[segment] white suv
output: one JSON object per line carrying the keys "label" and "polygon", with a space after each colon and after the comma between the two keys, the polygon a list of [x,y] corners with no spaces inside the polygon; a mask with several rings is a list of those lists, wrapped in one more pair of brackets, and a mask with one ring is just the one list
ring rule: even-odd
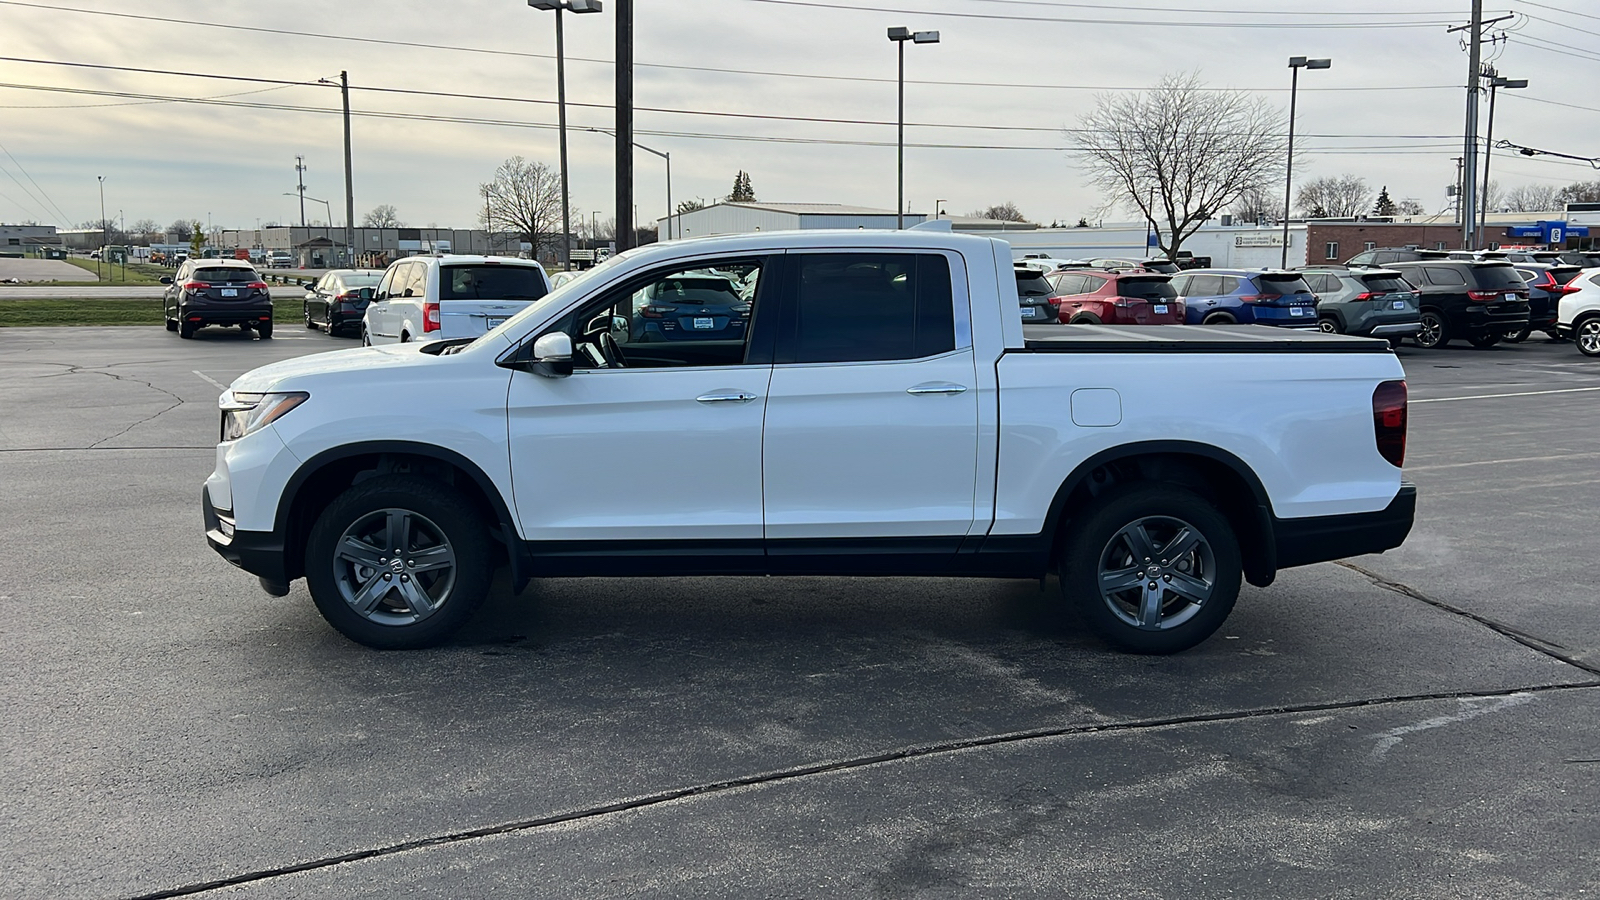
{"label": "white suv", "polygon": [[472,255],[414,256],[391,264],[374,291],[363,321],[363,343],[370,345],[430,341],[459,338],[472,338],[482,335],[552,289],[544,269],[534,260]]}
{"label": "white suv", "polygon": [[1571,337],[1581,354],[1591,357],[1600,357],[1600,268],[1590,268],[1582,271],[1568,282],[1558,302],[1557,334],[1561,337]]}

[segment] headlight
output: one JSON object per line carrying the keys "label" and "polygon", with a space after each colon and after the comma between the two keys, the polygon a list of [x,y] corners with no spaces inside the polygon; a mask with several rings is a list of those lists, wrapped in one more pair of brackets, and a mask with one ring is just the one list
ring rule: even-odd
{"label": "headlight", "polygon": [[305,392],[250,393],[226,391],[219,400],[221,411],[221,441],[226,442],[239,439],[258,430],[275,421],[309,398],[309,394]]}

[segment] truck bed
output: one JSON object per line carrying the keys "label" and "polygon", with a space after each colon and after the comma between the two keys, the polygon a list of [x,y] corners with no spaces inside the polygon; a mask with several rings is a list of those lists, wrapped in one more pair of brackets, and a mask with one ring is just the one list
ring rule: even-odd
{"label": "truck bed", "polygon": [[1128,326],[1044,324],[1023,326],[1025,352],[1207,353],[1391,353],[1387,340],[1256,325],[1200,326],[1180,325]]}

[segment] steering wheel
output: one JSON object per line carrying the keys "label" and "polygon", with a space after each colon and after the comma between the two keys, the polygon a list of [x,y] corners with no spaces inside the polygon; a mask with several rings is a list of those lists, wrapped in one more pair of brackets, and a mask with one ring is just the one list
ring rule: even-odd
{"label": "steering wheel", "polygon": [[605,360],[607,368],[617,369],[625,368],[626,364],[617,342],[609,331],[599,332],[594,341]]}

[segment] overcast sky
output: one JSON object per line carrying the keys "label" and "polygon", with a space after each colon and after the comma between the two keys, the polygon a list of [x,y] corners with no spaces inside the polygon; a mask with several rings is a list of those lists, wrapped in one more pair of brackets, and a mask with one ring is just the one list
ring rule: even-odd
{"label": "overcast sky", "polygon": [[[1036,222],[1074,222],[1103,203],[1074,166],[1065,133],[1104,90],[1146,88],[1166,72],[1195,71],[1211,86],[1257,90],[1287,108],[1290,55],[1331,56],[1332,69],[1302,73],[1297,140],[1308,152],[1296,178],[1353,173],[1434,210],[1443,208],[1461,148],[1467,56],[1443,24],[1466,20],[1467,0],[1353,0],[1354,8],[1319,0],[1134,0],[862,0],[870,9],[841,0],[635,0],[637,142],[672,153],[674,200],[725,196],[742,168],[762,200],[894,206],[895,50],[884,29],[897,25],[941,31],[942,43],[907,47],[907,200],[915,211],[930,211],[937,198],[956,215],[1009,199]],[[125,220],[195,218],[231,228],[298,219],[294,157],[305,155],[307,195],[329,200],[343,223],[340,117],[313,111],[220,106],[34,89],[44,87],[338,110],[338,92],[313,83],[348,69],[352,85],[513,97],[542,102],[513,102],[353,91],[355,110],[485,120],[510,125],[357,117],[354,126],[356,219],[377,204],[393,204],[407,225],[475,225],[481,184],[510,155],[556,163],[556,131],[556,122],[553,17],[516,0],[257,0],[118,0],[0,2],[0,56],[308,82],[289,86],[0,61],[0,204],[0,221],[71,223],[98,218],[97,175],[104,175],[106,211]],[[1588,0],[1518,4],[1509,39],[1493,49],[1502,73],[1531,80],[1528,90],[1502,92],[1494,134],[1521,144],[1580,155],[1600,145],[1600,105],[1590,88],[1600,67],[1600,10]],[[581,211],[613,212],[612,138],[584,129],[612,127],[612,8],[601,15],[566,15],[572,202]],[[1588,165],[1497,154],[1493,172],[1504,187],[1536,181],[1557,185],[1592,177]],[[641,222],[652,222],[666,207],[662,160],[640,151],[634,188]],[[304,33],[275,34],[188,24],[197,21]],[[350,38],[443,45],[489,52],[371,43]],[[168,18],[154,21],[87,13],[83,10]],[[869,122],[780,121],[755,115]],[[324,219],[321,203],[307,203],[307,218]]]}

